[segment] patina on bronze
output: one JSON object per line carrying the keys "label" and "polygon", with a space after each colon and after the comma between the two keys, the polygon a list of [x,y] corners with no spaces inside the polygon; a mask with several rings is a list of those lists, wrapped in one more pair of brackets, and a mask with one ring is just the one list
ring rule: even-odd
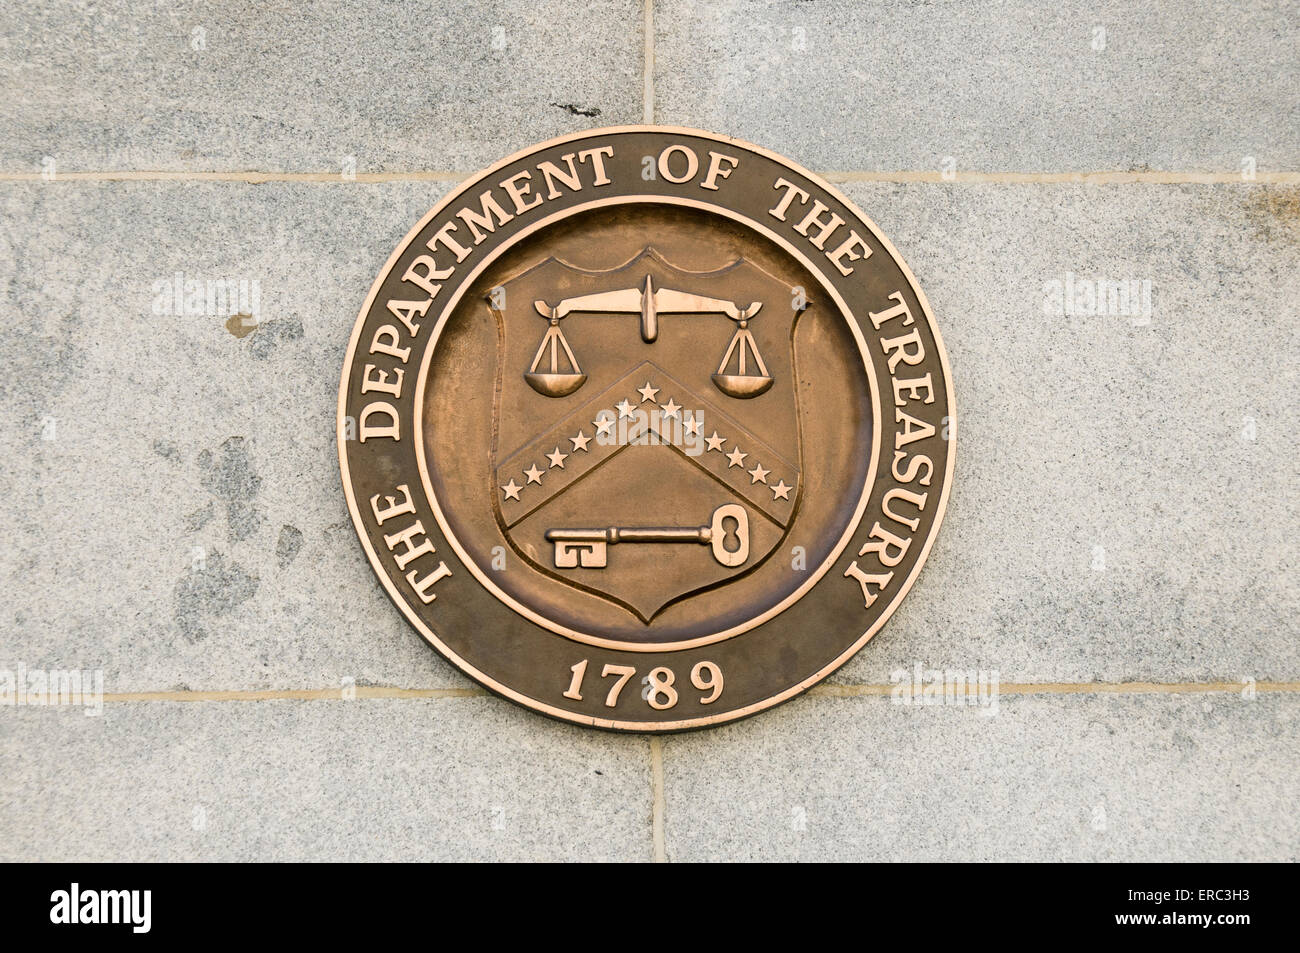
{"label": "patina on bronze", "polygon": [[552,140],[496,164],[445,198],[403,239],[370,291],[353,332],[340,387],[338,446],[347,501],[367,555],[392,598],[425,639],[462,670],[496,693],[559,719],[606,728],[648,732],[694,728],[742,718],[790,698],[832,673],[877,632],[913,583],[932,544],[946,505],[953,467],[955,424],[948,362],[925,297],[893,247],[847,199],[814,175],[764,149],[700,131],[665,127],[616,127]]}

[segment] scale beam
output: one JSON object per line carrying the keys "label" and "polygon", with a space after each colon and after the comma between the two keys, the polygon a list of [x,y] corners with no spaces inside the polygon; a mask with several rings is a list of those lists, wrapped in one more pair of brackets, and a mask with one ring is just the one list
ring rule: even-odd
{"label": "scale beam", "polygon": [[658,333],[658,314],[663,313],[721,313],[736,321],[746,321],[760,310],[762,302],[755,302],[743,307],[737,302],[694,294],[666,288],[655,289],[651,276],[647,274],[643,286],[596,293],[563,299],[553,305],[540,300],[534,302],[534,308],[545,318],[556,320],[574,312],[640,313],[641,317],[641,337],[648,343],[656,341]]}

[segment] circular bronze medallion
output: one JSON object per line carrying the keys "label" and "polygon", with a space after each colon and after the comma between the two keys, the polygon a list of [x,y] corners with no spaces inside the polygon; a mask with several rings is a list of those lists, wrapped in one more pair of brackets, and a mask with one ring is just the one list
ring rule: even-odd
{"label": "circular bronze medallion", "polygon": [[804,169],[758,147],[696,130],[644,126],[596,130],[543,143],[477,174],[424,217],[398,246],[369,293],[352,334],[339,395],[339,456],[348,506],[369,559],[393,600],[428,642],[466,673],[496,693],[560,719],[606,728],[647,731],[693,728],[745,717],[791,697],[836,670],[878,630],[911,586],[934,540],[946,503],[953,466],[953,391],[947,360],[925,297],[889,241],[843,195]]}

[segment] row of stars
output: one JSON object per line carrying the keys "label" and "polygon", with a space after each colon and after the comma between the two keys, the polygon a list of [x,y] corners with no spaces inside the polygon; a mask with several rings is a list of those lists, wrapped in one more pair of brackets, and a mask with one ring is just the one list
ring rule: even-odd
{"label": "row of stars", "polygon": [[[526,479],[525,485],[518,485],[513,478],[501,488],[505,500],[520,500],[520,492],[530,484],[541,485],[543,476],[550,469],[564,469],[564,461],[571,455],[580,451],[587,452],[591,438],[581,429],[577,436],[567,438],[573,445],[570,453],[561,452],[558,444],[551,453],[543,456],[550,463],[546,470],[542,470],[534,463],[522,473]],[[617,416],[611,416],[608,411],[602,411],[592,422],[598,436],[611,436],[614,423],[620,419],[635,419],[639,407],[624,399],[614,406],[618,412]],[[788,500],[793,487],[786,485],[782,478],[776,485],[768,485],[767,477],[772,473],[756,462],[754,468],[746,471],[751,477],[751,485],[762,483],[773,491],[773,500],[780,499]],[[706,451],[718,451],[729,461],[728,468],[743,467],[747,454],[737,446],[729,453],[723,453],[722,447],[728,442],[715,431],[706,439]],[[696,417],[682,418],[681,408],[671,396],[667,403],[658,405],[664,417],[678,417],[687,433],[697,437],[701,435],[701,421]],[[637,392],[641,398],[639,403],[656,402],[660,390],[647,381]]]}
{"label": "row of stars", "polygon": [[558,445],[548,454],[542,455],[549,463],[547,470],[542,470],[534,463],[523,473],[527,482],[522,486],[517,484],[513,478],[505,485],[500,486],[505,499],[520,500],[520,491],[530,484],[541,484],[543,475],[550,469],[564,469],[566,458],[580,451],[588,452],[588,445],[593,438],[585,434],[585,430],[580,430],[577,436],[567,438],[572,444],[571,452],[562,452]]}
{"label": "row of stars", "polygon": [[[773,492],[773,500],[780,499],[789,500],[789,494],[793,487],[786,484],[782,477],[776,485],[769,485],[767,478],[771,472],[756,461],[754,468],[745,471],[751,478],[751,485],[763,483]],[[738,445],[730,453],[724,453],[722,448],[726,441],[715,432],[706,440],[706,452],[715,450],[723,455],[728,461],[728,469],[735,467],[744,468],[744,461],[750,454],[741,450]]]}
{"label": "row of stars", "polygon": [[[587,452],[589,443],[592,438],[586,435],[583,428],[576,437],[566,438],[572,442],[572,453],[563,453],[557,445],[552,452],[543,456],[550,462],[546,470],[542,470],[534,462],[523,474],[527,482],[520,486],[512,477],[508,483],[500,487],[505,500],[520,500],[520,492],[530,484],[541,484],[542,478],[549,469],[564,469],[564,461],[572,454],[580,451]],[[612,436],[612,428],[618,419],[632,419],[636,417],[634,406],[625,399],[614,407],[618,412],[617,416],[610,415],[609,411],[603,411],[592,421],[596,436]],[[649,381],[636,392],[641,396],[641,403],[655,400],[660,389],[653,387]],[[681,407],[671,397],[667,403],[659,406],[665,416],[680,416]],[[698,437],[700,430],[700,422],[696,420],[687,420],[684,426],[688,433]]]}

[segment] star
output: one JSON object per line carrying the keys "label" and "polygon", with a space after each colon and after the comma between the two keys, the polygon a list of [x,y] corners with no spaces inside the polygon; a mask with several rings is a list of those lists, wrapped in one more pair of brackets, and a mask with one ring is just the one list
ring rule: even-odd
{"label": "star", "polygon": [[580,430],[579,434],[575,437],[568,438],[573,445],[573,451],[583,450],[584,452],[588,450],[588,444],[592,438],[586,436],[584,432]]}
{"label": "star", "polygon": [[643,387],[638,389],[638,392],[641,396],[643,402],[652,401],[656,399],[659,388],[653,388],[648,380]]}
{"label": "star", "polygon": [[715,450],[721,453],[723,444],[726,442],[725,438],[721,438],[715,430],[710,437],[706,438],[707,450]]}
{"label": "star", "polygon": [[524,471],[528,483],[534,483],[541,484],[541,480],[543,473],[534,463],[528,470]]}
{"label": "star", "polygon": [[730,453],[725,455],[729,461],[729,468],[739,466],[743,466],[743,461],[748,454],[741,451],[738,447]]}
{"label": "star", "polygon": [[611,417],[601,417],[592,422],[596,425],[597,436],[601,435],[610,436],[613,423],[615,418]]}
{"label": "star", "polygon": [[664,416],[669,417],[676,416],[681,409],[681,406],[676,404],[674,400],[670,398],[669,402],[660,406]]}
{"label": "star", "polygon": [[521,487],[514,482],[513,477],[507,484],[500,487],[504,493],[504,499],[510,499],[519,500]]}
{"label": "star", "polygon": [[550,468],[558,467],[564,469],[564,461],[569,454],[562,453],[557,446],[552,453],[545,455],[550,462]]}
{"label": "star", "polygon": [[789,500],[789,493],[792,487],[786,485],[783,479],[776,485],[771,487],[774,499],[782,499]]}
{"label": "star", "polygon": [[625,399],[615,406],[621,416],[632,420],[635,416],[632,407],[626,399]]}
{"label": "star", "polygon": [[691,435],[696,437],[700,436],[701,425],[701,421],[697,419],[692,419],[685,422],[684,427],[685,431]]}
{"label": "star", "polygon": [[762,468],[761,464],[756,464],[754,469],[747,471],[752,479],[752,484],[756,484],[760,482],[766,483],[768,475],[771,471]]}

